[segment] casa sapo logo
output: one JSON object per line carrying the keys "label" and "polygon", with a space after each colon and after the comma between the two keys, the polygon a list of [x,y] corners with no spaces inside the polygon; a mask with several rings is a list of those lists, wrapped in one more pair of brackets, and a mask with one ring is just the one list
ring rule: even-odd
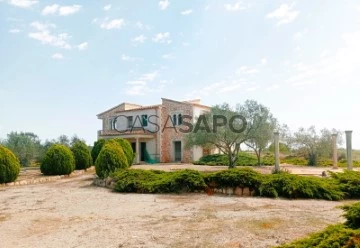
{"label": "casa sapo logo", "polygon": [[117,123],[128,123],[128,116],[123,115],[119,115],[114,118],[113,129],[120,133],[130,132],[141,129],[145,132],[156,133],[160,131],[163,132],[168,129],[174,129],[176,132],[187,133],[202,131],[209,133],[216,133],[220,127],[224,127],[228,126],[231,131],[235,133],[241,133],[245,130],[247,126],[247,122],[245,117],[241,115],[235,115],[228,117],[221,115],[214,115],[207,119],[205,115],[199,115],[197,119],[190,115],[182,115],[179,119],[177,124],[176,120],[169,115],[167,117],[165,124],[162,126],[158,124],[160,119],[160,117],[156,115],[150,115],[144,120],[140,115],[136,115],[135,120],[128,126],[124,128],[120,128],[121,125],[117,125]]}

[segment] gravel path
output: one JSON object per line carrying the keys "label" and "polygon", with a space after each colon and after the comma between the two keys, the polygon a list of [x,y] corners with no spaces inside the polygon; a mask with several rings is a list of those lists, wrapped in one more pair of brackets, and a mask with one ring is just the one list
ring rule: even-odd
{"label": "gravel path", "polygon": [[320,230],[329,224],[343,221],[341,216],[342,212],[337,207],[345,202],[337,202],[310,200],[289,200],[258,198],[253,197],[245,198],[200,194],[163,195],[141,194],[124,194],[114,193],[107,189],[91,186],[93,175],[86,174],[80,176],[43,184],[9,187],[0,189],[0,233],[2,248],[14,247],[180,247],[269,247],[287,242],[312,232]]}

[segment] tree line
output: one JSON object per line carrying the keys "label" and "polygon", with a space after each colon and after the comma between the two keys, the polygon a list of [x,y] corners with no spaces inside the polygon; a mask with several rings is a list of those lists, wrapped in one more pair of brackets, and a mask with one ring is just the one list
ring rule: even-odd
{"label": "tree line", "polygon": [[[318,132],[314,126],[306,128],[300,128],[292,133],[286,124],[281,124],[273,115],[268,107],[254,100],[247,100],[242,104],[238,104],[233,108],[227,103],[213,106],[209,112],[206,113],[201,117],[206,119],[208,127],[200,128],[195,132],[191,132],[186,135],[185,139],[187,148],[196,145],[211,149],[216,149],[227,156],[230,168],[235,167],[238,157],[239,152],[245,147],[253,151],[257,158],[259,166],[261,163],[261,159],[264,152],[273,150],[273,132],[277,130],[280,134],[280,151],[289,153],[290,152],[307,159],[309,165],[317,165],[318,158],[330,158],[332,152],[331,145],[332,133],[338,133],[338,145],[342,145],[342,136],[339,130],[323,128]],[[61,135],[56,139],[41,141],[37,135],[31,132],[11,132],[0,143],[10,149],[19,159],[22,166],[29,166],[40,162],[44,156],[47,149],[54,144],[62,144],[69,147],[77,141],[85,141],[74,135],[70,138],[65,135]],[[240,119],[236,119],[232,124],[231,128],[223,123],[213,123],[214,116],[222,116],[229,121],[234,115],[240,115],[246,119],[246,127]],[[243,130],[241,133],[232,130]],[[208,132],[209,129],[217,132]]]}
{"label": "tree line", "polygon": [[43,143],[37,135],[31,132],[12,132],[7,135],[6,139],[0,141],[0,144],[6,147],[12,151],[18,158],[21,165],[26,167],[28,166],[35,165],[41,162],[48,148],[54,144],[61,144],[69,147],[78,141],[86,142],[82,139],[80,139],[77,135],[73,135],[70,139],[67,135],[60,135],[57,139],[45,140]]}
{"label": "tree line", "polygon": [[[229,162],[228,166],[232,168],[236,166],[239,157],[238,155],[242,148],[245,147],[253,151],[258,159],[258,164],[261,165],[261,158],[264,151],[273,149],[273,136],[275,131],[280,132],[280,151],[292,152],[298,156],[306,157],[309,165],[316,166],[319,158],[330,158],[332,151],[331,142],[333,133],[338,133],[337,144],[342,145],[342,136],[339,130],[323,128],[318,132],[314,126],[306,128],[300,128],[292,133],[286,124],[280,124],[271,112],[269,108],[261,104],[254,100],[247,100],[242,104],[237,104],[234,108],[226,103],[219,105],[213,106],[210,111],[204,114],[211,131],[216,124],[216,132],[208,132],[204,129],[200,129],[196,132],[189,133],[186,137],[186,144],[188,148],[194,145],[205,147],[209,149],[216,149],[227,156]],[[242,121],[238,121],[236,129],[240,129],[244,126],[244,131],[240,133],[234,132],[227,126],[223,125],[219,127],[218,123],[213,123],[214,116],[220,115],[225,116],[228,120],[232,116],[239,115],[245,117],[246,125]]]}

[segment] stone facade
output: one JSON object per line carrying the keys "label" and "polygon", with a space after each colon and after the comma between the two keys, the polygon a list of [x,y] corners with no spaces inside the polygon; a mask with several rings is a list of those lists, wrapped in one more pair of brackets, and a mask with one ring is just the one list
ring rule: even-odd
{"label": "stone facade", "polygon": [[[194,117],[192,121],[200,114],[210,110],[208,106],[201,105],[199,100],[187,101],[178,101],[162,98],[162,103],[158,105],[146,106],[142,106],[135,104],[124,103],[114,107],[98,115],[98,118],[102,120],[102,129],[98,133],[98,138],[114,138],[119,137],[124,138],[132,142],[136,142],[136,151],[141,150],[139,143],[146,143],[146,149],[150,151],[159,158],[159,162],[179,162],[190,163],[195,159],[199,159],[204,153],[203,149],[200,147],[185,148],[185,134],[180,131],[181,128],[186,130],[188,127],[179,123],[179,119],[186,115]],[[131,116],[142,115],[140,114],[157,115],[156,123],[159,127],[158,132],[150,133],[141,129],[128,131],[121,133],[111,129],[110,119],[120,115]],[[142,161],[141,157],[136,157],[136,163]],[[116,123],[119,125],[124,126],[124,123]],[[127,121],[122,117],[121,121]],[[205,151],[205,155],[211,152]],[[187,123],[192,120],[186,119]],[[181,158],[178,157],[181,152]]]}

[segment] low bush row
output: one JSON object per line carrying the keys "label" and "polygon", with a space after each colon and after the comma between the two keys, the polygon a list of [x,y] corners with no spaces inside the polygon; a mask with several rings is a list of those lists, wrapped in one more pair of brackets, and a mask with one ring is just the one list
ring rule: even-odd
{"label": "low bush row", "polygon": [[[208,188],[249,188],[256,196],[271,197],[283,197],[292,199],[301,198],[335,200],[358,197],[356,194],[349,194],[349,190],[345,186],[351,183],[353,192],[360,192],[360,183],[356,183],[360,180],[359,172],[348,171],[343,173],[332,174],[332,178],[322,178],[311,176],[303,176],[295,175],[284,172],[277,174],[262,174],[249,168],[237,168],[211,173],[203,173],[192,170],[181,170],[174,172],[168,172],[153,170],[118,170],[110,176],[115,180],[115,190],[119,192],[150,193],[163,193],[180,192],[184,191],[188,192],[192,192],[196,190],[205,190]],[[350,177],[346,182],[338,179],[348,176]]]}
{"label": "low bush row", "polygon": [[88,169],[93,163],[93,159],[95,159],[95,166],[97,175],[102,178],[106,177],[118,168],[128,168],[132,163],[134,156],[130,143],[128,141],[121,139],[112,139],[107,141],[101,140],[95,142],[92,152],[90,152],[87,146],[84,142],[80,141],[75,142],[70,148],[64,145],[57,144],[53,145],[48,149],[40,166],[41,172],[45,175],[68,175],[76,169]]}
{"label": "low bush row", "polygon": [[[228,157],[223,154],[213,154],[211,155],[207,155],[201,158],[197,161],[192,162],[196,165],[224,166],[228,165]],[[254,166],[259,164],[255,155],[244,152],[240,152],[238,156],[237,166]],[[281,163],[285,163],[288,164],[305,166],[309,164],[309,162],[306,158],[294,156],[290,155],[281,159]],[[261,165],[275,165],[275,160],[274,155],[270,154],[265,154],[261,159]],[[332,166],[332,159],[319,159],[317,162],[317,166]],[[347,167],[347,162],[344,158],[338,161],[338,167]],[[353,161],[353,167],[360,167],[360,161]]]}
{"label": "low bush row", "polygon": [[112,174],[112,176],[116,182],[115,190],[119,192],[153,193],[193,192],[197,190],[203,190],[206,186],[203,176],[197,171],[191,170],[182,170],[174,172],[167,172],[155,170],[119,170]]}
{"label": "low bush row", "polygon": [[292,243],[280,246],[277,248],[306,248],[310,247],[321,248],[356,248],[360,247],[360,203],[355,203],[355,204],[342,207],[345,212],[344,216],[346,220],[345,224],[332,225],[328,227],[324,230],[320,232],[310,235],[309,237],[292,242]]}

